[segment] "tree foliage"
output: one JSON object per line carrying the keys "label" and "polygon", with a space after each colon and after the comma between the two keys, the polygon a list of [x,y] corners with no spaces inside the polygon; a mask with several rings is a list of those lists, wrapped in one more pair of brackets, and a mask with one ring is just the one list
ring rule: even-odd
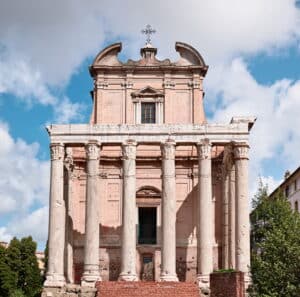
{"label": "tree foliage", "polygon": [[0,247],[0,296],[17,297],[23,296],[30,297],[34,297],[39,296],[42,286],[42,280],[35,253],[36,249],[36,244],[31,237],[26,237],[19,240],[13,237],[7,249]]}
{"label": "tree foliage", "polygon": [[285,197],[282,192],[276,193],[275,198],[269,199],[267,192],[267,187],[260,183],[259,189],[254,201],[254,209],[250,216],[251,224],[251,271],[253,284],[250,289],[250,295],[257,297],[300,297],[300,215],[292,210],[288,201]]}

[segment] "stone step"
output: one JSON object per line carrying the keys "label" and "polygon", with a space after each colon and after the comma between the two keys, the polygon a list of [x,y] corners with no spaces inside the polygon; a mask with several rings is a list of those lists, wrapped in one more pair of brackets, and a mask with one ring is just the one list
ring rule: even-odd
{"label": "stone step", "polygon": [[97,297],[199,297],[200,295],[199,290],[197,285],[193,283],[183,282],[120,282],[107,282],[97,282],[96,286],[98,290]]}

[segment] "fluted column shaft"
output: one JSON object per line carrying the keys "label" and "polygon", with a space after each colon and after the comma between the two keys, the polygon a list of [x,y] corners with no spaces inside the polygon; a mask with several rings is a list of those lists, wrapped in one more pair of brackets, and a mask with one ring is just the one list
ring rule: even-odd
{"label": "fluted column shaft", "polygon": [[222,193],[223,215],[223,228],[222,232],[223,236],[222,241],[223,241],[222,248],[222,268],[224,269],[228,269],[229,265],[229,176],[226,166],[227,168],[226,164],[224,164],[223,173],[223,189]]}
{"label": "fluted column shaft", "polygon": [[160,281],[178,281],[176,273],[176,191],[175,168],[175,141],[169,140],[161,145],[162,155],[162,249],[161,272]]}
{"label": "fluted column shaft", "polygon": [[122,225],[122,240],[121,263],[121,273],[119,277],[120,280],[129,281],[137,281],[138,279],[136,272],[136,224],[137,220],[136,203],[136,142],[128,140],[122,147],[123,153],[123,202]]}
{"label": "fluted column shaft", "polygon": [[249,215],[248,180],[248,152],[249,148],[248,144],[242,144],[236,144],[234,148],[235,165],[236,177],[236,185],[235,189],[236,199],[236,266],[237,270],[244,272],[248,275],[250,264],[250,228]]}
{"label": "fluted column shaft", "polygon": [[236,250],[236,235],[235,237],[236,231],[236,207],[235,186],[235,167],[232,162],[230,167],[229,174],[229,268],[236,269],[236,256],[235,258]]}
{"label": "fluted column shaft", "polygon": [[100,150],[99,144],[95,142],[91,142],[86,145],[87,165],[86,199],[85,235],[84,258],[84,272],[82,278],[82,286],[94,286],[95,282],[101,280],[99,270],[99,247],[100,243],[99,224],[99,177],[98,170],[99,166]]}
{"label": "fluted column shaft", "polygon": [[64,257],[65,235],[65,219],[66,213],[63,191],[63,170],[64,148],[62,144],[54,143],[50,145],[51,159],[50,188],[50,196],[49,219],[49,227],[48,248],[49,252],[46,279],[44,286],[55,287],[60,287],[65,284],[64,269]]}
{"label": "fluted column shaft", "polygon": [[198,159],[199,163],[198,174],[199,178],[198,185],[198,200],[197,207],[198,205],[197,234],[197,253],[198,275],[197,279],[200,287],[205,287],[209,285],[209,276],[213,269],[213,237],[214,233],[213,226],[213,213],[212,190],[211,153],[211,145],[208,140],[205,140],[197,144],[198,152]]}

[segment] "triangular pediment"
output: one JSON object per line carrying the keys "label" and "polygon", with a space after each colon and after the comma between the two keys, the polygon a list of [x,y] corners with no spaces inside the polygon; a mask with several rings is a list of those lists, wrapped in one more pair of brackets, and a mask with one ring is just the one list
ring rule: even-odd
{"label": "triangular pediment", "polygon": [[147,86],[137,91],[132,93],[132,97],[163,97],[164,95],[164,93],[159,90],[156,89],[150,86]]}

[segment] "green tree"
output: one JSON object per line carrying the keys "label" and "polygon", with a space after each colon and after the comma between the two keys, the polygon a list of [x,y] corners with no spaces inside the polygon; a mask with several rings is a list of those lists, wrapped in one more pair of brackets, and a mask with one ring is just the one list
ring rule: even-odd
{"label": "green tree", "polygon": [[36,248],[36,244],[30,236],[19,240],[15,238],[12,239],[7,249],[0,247],[0,297],[20,297],[24,296],[29,297],[35,297],[39,296],[42,288],[42,279],[38,265],[38,262],[35,254]]}
{"label": "green tree", "polygon": [[253,285],[250,288],[250,295],[260,297],[300,297],[300,215],[292,210],[289,203],[282,192],[278,192],[273,199],[269,199],[267,192],[267,187],[260,183],[259,189],[253,203],[254,209],[250,216],[251,224],[251,269]]}
{"label": "green tree", "polygon": [[42,285],[42,281],[41,272],[38,265],[38,261],[35,252],[36,252],[37,244],[33,241],[31,236],[20,239],[20,245],[22,268],[19,270],[18,287],[20,289],[23,291],[25,296],[29,297],[33,297],[38,296],[41,291]]}
{"label": "green tree", "polygon": [[4,247],[0,246],[0,296],[9,296],[11,292],[12,292],[16,289],[17,285],[17,280],[15,276],[15,274],[11,269],[7,262],[7,251]]}

